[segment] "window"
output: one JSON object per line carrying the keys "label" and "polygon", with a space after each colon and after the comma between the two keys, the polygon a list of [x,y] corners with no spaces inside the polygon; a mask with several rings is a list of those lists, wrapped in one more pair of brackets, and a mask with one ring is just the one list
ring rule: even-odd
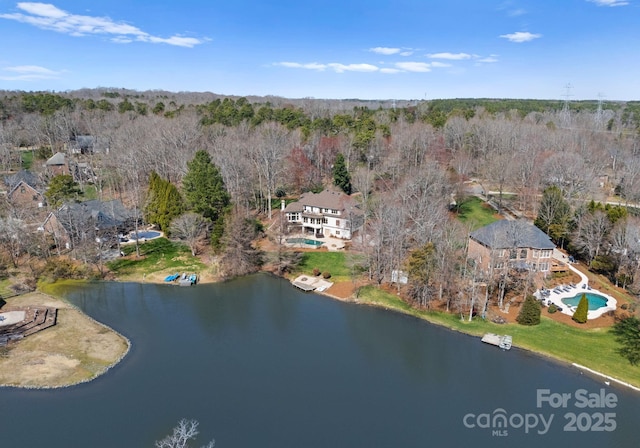
{"label": "window", "polygon": [[322,223],[324,224],[328,224],[328,219],[325,217],[322,218]]}
{"label": "window", "polygon": [[510,252],[510,259],[516,259],[517,257],[517,250],[515,249],[511,249]]}
{"label": "window", "polygon": [[527,249],[521,249],[520,252],[520,258],[522,259],[526,259],[527,257]]}
{"label": "window", "polygon": [[338,230],[336,230],[335,234],[338,235],[340,235],[340,231]]}
{"label": "window", "polygon": [[542,250],[541,253],[541,258],[549,258],[551,255],[552,250]]}
{"label": "window", "polygon": [[339,213],[338,210],[333,209],[332,208],[331,213],[337,215]]}
{"label": "window", "polygon": [[21,186],[20,191],[21,193],[25,193],[26,190],[25,190],[24,186]]}
{"label": "window", "polygon": [[499,250],[498,255],[500,258],[504,258],[505,254],[505,250],[504,249],[500,249],[502,250]]}
{"label": "window", "polygon": [[495,264],[495,268],[498,269],[503,269],[504,267],[504,262],[498,262]]}
{"label": "window", "polygon": [[336,219],[336,224],[334,224],[338,227],[340,227],[340,220]]}
{"label": "window", "polygon": [[536,271],[537,269],[537,264],[535,263],[531,263],[531,269],[532,271]]}
{"label": "window", "polygon": [[540,254],[540,251],[537,249],[533,249],[533,255],[532,253],[533,258],[539,258]]}
{"label": "window", "polygon": [[548,262],[544,262],[539,264],[539,270],[544,272],[549,270],[549,264]]}
{"label": "window", "polygon": [[306,217],[304,217],[303,220],[304,223],[308,223],[309,221],[310,220]]}

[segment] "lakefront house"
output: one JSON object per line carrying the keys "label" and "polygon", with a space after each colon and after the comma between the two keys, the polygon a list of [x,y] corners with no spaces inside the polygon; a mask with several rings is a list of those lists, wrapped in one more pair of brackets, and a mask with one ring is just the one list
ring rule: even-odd
{"label": "lakefront house", "polygon": [[319,193],[308,192],[301,195],[298,201],[290,203],[283,209],[286,219],[286,225],[289,232],[300,232],[318,237],[329,236],[344,239],[351,239],[356,231],[362,227],[364,220],[364,215],[354,198],[341,192],[326,190]]}
{"label": "lakefront house", "polygon": [[476,230],[470,234],[468,245],[468,256],[476,261],[484,272],[496,269],[499,270],[511,268],[523,269],[545,273],[551,270],[553,251],[556,246],[544,232],[535,226],[527,222],[518,220],[499,220]]}

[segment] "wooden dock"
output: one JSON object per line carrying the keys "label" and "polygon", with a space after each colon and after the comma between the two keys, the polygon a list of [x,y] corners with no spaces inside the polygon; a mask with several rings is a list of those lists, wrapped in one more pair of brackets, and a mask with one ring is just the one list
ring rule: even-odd
{"label": "wooden dock", "polygon": [[494,345],[504,350],[509,350],[512,345],[512,336],[508,335],[499,335],[491,333],[486,333],[482,338],[482,342],[489,344]]}

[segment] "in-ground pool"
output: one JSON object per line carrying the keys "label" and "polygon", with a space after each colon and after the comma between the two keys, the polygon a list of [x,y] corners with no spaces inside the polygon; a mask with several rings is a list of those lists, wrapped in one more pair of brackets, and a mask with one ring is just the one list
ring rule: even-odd
{"label": "in-ground pool", "polygon": [[285,241],[290,244],[304,244],[318,247],[325,243],[322,243],[324,242],[303,238],[289,238]]}
{"label": "in-ground pool", "polygon": [[153,239],[158,237],[161,236],[161,233],[157,231],[138,231],[137,234],[137,238],[135,232],[132,232],[129,237],[131,240],[142,239]]}
{"label": "in-ground pool", "polygon": [[580,293],[572,297],[562,299],[562,302],[566,305],[571,307],[575,306],[577,307],[580,301],[583,294],[587,295],[588,305],[589,303],[588,310],[591,311],[596,310],[601,308],[607,306],[608,299],[602,295],[591,292],[583,292],[585,293]]}

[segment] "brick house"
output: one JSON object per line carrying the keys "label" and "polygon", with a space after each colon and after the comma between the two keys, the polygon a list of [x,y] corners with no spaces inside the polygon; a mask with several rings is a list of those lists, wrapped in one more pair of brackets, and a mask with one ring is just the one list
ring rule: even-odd
{"label": "brick house", "polygon": [[5,182],[8,188],[7,198],[8,202],[17,207],[24,209],[32,210],[44,207],[45,200],[40,180],[37,175],[26,170],[22,170],[15,174],[5,177]]}
{"label": "brick house", "polygon": [[325,190],[319,193],[308,192],[301,195],[298,201],[288,204],[284,209],[288,231],[298,231],[318,237],[323,236],[330,236],[345,239],[351,239],[354,233],[362,227],[364,220],[364,215],[353,198],[343,193],[329,190]]}
{"label": "brick house", "polygon": [[70,249],[80,241],[87,240],[106,239],[117,241],[118,237],[132,231],[135,227],[136,216],[134,212],[124,207],[121,201],[117,200],[107,201],[91,200],[86,202],[65,204],[57,210],[49,214],[40,228],[43,231],[51,235],[58,247]]}
{"label": "brick house", "polygon": [[45,166],[48,174],[52,176],[63,175],[69,175],[70,173],[65,154],[60,152],[58,152],[55,154],[45,162]]}
{"label": "brick house", "polygon": [[488,272],[495,269],[500,270],[515,268],[546,273],[551,270],[553,250],[556,246],[545,233],[530,223],[520,220],[500,220],[476,230],[470,234],[468,245],[468,256],[476,261],[484,272]]}

